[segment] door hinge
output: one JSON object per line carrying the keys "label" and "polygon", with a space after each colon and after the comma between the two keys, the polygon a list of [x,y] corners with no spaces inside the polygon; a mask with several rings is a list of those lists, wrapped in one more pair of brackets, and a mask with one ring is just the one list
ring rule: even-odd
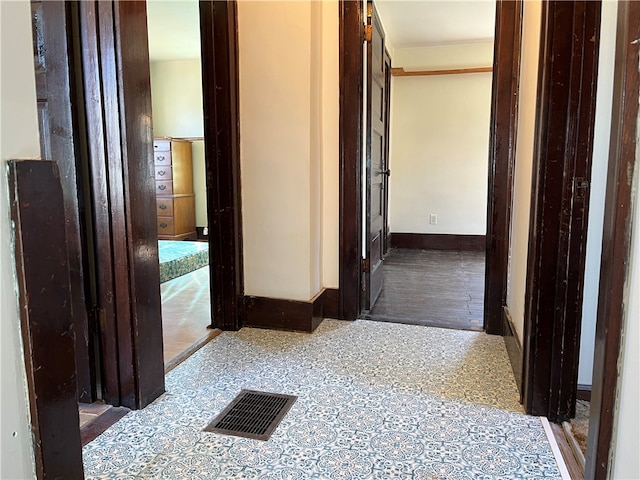
{"label": "door hinge", "polygon": [[575,197],[577,200],[581,200],[585,199],[589,186],[589,181],[582,177],[576,177],[574,180],[574,187]]}
{"label": "door hinge", "polygon": [[369,272],[370,272],[370,259],[366,258],[367,259],[362,259],[362,271],[366,273]]}
{"label": "door hinge", "polygon": [[371,42],[372,40],[372,25],[365,25],[364,36],[364,42]]}

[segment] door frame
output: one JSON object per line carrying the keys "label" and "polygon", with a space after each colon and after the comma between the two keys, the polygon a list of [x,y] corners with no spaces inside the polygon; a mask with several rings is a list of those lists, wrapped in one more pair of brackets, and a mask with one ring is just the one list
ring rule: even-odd
{"label": "door frame", "polygon": [[225,1],[202,0],[200,4],[200,17],[204,128],[207,187],[207,211],[209,232],[210,288],[212,315],[211,327],[223,330],[239,330],[245,323],[242,216],[241,193],[239,119],[239,74],[237,24],[237,1],[233,0]]}
{"label": "door frame", "polygon": [[601,6],[599,1],[561,1],[543,2],[542,12],[536,116],[536,134],[533,158],[533,176],[524,318],[523,365],[521,397],[526,413],[545,416],[557,423],[575,417],[580,335],[582,316],[582,299],[589,203],[589,188],[593,149]]}
{"label": "door frame", "polygon": [[[339,318],[353,321],[361,315],[362,241],[362,172],[364,167],[362,156],[363,109],[364,15],[363,6],[360,1],[339,0],[339,112],[339,173]],[[508,260],[509,211],[511,203],[511,179],[502,183],[502,172],[511,172],[515,147],[515,99],[492,99],[492,127],[496,140],[491,150],[489,180],[489,197],[493,198],[491,224],[502,228],[492,228],[487,231],[487,253],[493,253],[497,245],[502,245],[501,256],[488,262],[485,282],[501,282],[490,291],[497,291],[506,299],[506,270],[505,266]],[[521,20],[521,0],[497,2],[497,27],[504,25],[508,28],[496,28],[494,63],[499,66],[499,72],[506,71],[510,74],[494,75],[494,92],[499,84],[505,91],[512,92],[517,85],[513,78],[514,70],[519,63],[519,41],[516,55],[507,49],[507,45],[514,45],[514,38],[519,39]],[[502,334],[502,312],[489,316],[485,312],[484,327],[488,333]]]}
{"label": "door frame", "polygon": [[[585,472],[585,478],[608,478],[611,473],[612,462],[611,451],[619,387],[618,376],[623,330],[627,313],[626,286],[630,273],[629,264],[632,236],[633,208],[639,208],[637,190],[639,181],[636,136],[638,129],[638,101],[640,82],[638,69],[639,55],[638,47],[632,40],[640,37],[640,2],[625,1],[618,4],[612,121],[604,217],[603,242],[597,317],[589,428]],[[636,236],[640,226],[635,224]]]}

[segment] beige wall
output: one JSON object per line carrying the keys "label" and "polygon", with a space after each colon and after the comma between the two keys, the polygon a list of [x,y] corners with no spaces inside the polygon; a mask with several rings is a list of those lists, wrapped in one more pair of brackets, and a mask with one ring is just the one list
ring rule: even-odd
{"label": "beige wall", "polygon": [[535,118],[537,91],[538,59],[541,17],[541,2],[537,0],[524,2],[521,68],[519,90],[518,125],[514,179],[513,201],[511,223],[510,249],[508,269],[507,303],[515,329],[521,343],[523,344],[524,310],[527,260],[528,253],[530,206]]}
{"label": "beige wall", "polygon": [[[486,228],[488,152],[492,76],[489,72],[460,75],[392,77],[390,147],[389,223],[391,232],[463,234],[484,234]],[[395,48],[393,63],[406,69],[435,69],[451,67],[488,66],[492,64],[492,45],[478,44],[419,48]],[[430,213],[438,216],[436,226],[429,223]]]}
{"label": "beige wall", "polygon": [[[337,77],[333,77],[338,56],[330,50],[336,41],[333,37],[338,16],[334,1],[325,6],[318,2],[257,2],[243,1],[238,4],[240,86],[241,154],[245,281],[245,294],[250,295],[307,300],[314,296],[324,284],[323,275],[326,270],[331,283],[337,268],[337,258],[323,258],[323,253],[333,254],[332,237],[337,241],[337,218],[323,222],[325,207],[330,210],[335,207],[336,178],[330,178],[335,171],[328,163],[336,152],[337,113],[333,101],[325,108],[325,82],[329,93],[336,92]],[[332,39],[325,44],[322,39],[330,34]],[[326,206],[322,200],[325,194],[329,197]]]}
{"label": "beige wall", "polygon": [[[199,59],[191,60],[151,62],[151,82],[154,136],[178,137],[203,137],[203,115],[201,65]],[[197,141],[192,144],[192,155],[194,174],[194,191],[196,195],[196,226],[207,226],[206,188],[206,177],[204,147],[204,141]]]}
{"label": "beige wall", "polygon": [[0,400],[0,422],[2,426],[0,433],[0,479],[18,479],[35,478],[34,458],[29,421],[27,390],[21,338],[17,286],[5,163],[9,159],[39,158],[39,143],[31,30],[31,12],[29,2],[0,2],[0,55],[1,59],[0,74],[1,107],[0,122],[0,158],[3,164],[0,175],[0,312],[1,325],[0,344],[1,393]]}

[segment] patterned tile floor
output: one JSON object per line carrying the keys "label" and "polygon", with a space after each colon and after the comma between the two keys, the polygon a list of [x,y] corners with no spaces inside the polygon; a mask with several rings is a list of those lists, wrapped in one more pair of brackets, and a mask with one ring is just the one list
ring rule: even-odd
{"label": "patterned tile floor", "polygon": [[[560,478],[559,469],[540,419],[524,415],[518,401],[518,394],[502,339],[482,333],[366,321],[346,322],[326,319],[314,334],[290,333],[246,328],[237,333],[224,332],[167,375],[167,393],[144,410],[132,412],[83,449],[86,479],[213,479],[385,479],[402,478],[431,479]],[[203,428],[244,388],[296,395],[298,399],[268,442],[202,432]]]}

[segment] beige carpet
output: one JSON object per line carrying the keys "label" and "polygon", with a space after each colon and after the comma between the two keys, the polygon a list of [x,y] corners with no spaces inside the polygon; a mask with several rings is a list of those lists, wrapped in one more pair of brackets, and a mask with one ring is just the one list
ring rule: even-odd
{"label": "beige carpet", "polygon": [[577,400],[576,405],[576,417],[570,421],[571,432],[583,453],[586,456],[587,443],[589,426],[589,420],[590,402],[581,400]]}

